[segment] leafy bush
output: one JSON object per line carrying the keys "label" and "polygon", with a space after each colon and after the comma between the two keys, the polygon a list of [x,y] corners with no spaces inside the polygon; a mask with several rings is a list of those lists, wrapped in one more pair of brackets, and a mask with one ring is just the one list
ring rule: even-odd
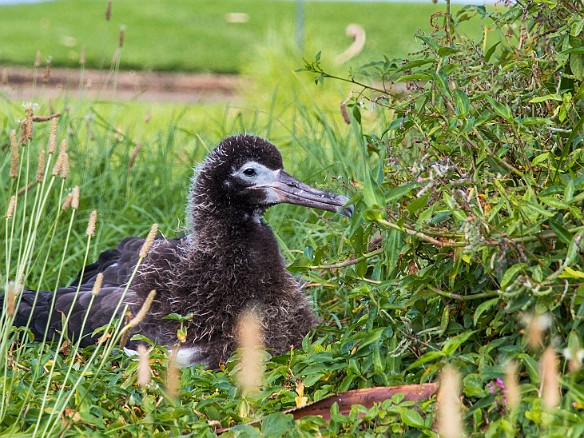
{"label": "leafy bush", "polygon": [[[356,199],[359,214],[350,237],[359,258],[341,274],[349,287],[332,312],[352,318],[340,350],[347,355],[364,348],[368,352],[351,365],[339,388],[431,379],[447,362],[459,368],[464,376],[465,411],[470,430],[499,434],[516,428],[527,435],[539,433],[552,422],[570,433],[583,433],[577,413],[583,405],[581,361],[584,311],[583,205],[584,197],[583,147],[584,143],[584,15],[579,2],[521,1],[506,8],[465,7],[454,16],[442,15],[443,24],[433,35],[418,34],[424,49],[405,60],[385,60],[364,66],[347,79],[331,75],[321,68],[319,57],[304,68],[316,74],[316,83],[337,78],[357,85],[342,109],[344,117],[361,133],[361,147],[367,154],[368,178],[359,182],[363,189]],[[540,379],[536,365],[545,344],[563,353],[562,370],[563,402],[551,419],[542,417]],[[510,421],[500,414],[510,409],[497,399],[497,390],[488,383],[503,377],[504,364],[513,359],[519,364],[523,402]],[[458,24],[470,18],[485,21],[485,39],[478,43],[457,32]],[[379,128],[370,127],[364,111],[383,113],[388,121]],[[487,38],[487,27],[496,30],[496,43]],[[375,236],[381,243],[368,248]]]}

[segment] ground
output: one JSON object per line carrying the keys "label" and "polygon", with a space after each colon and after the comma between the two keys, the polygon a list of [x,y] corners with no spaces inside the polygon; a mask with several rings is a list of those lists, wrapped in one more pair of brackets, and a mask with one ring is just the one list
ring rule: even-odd
{"label": "ground", "polygon": [[32,97],[38,97],[39,90],[45,98],[57,97],[66,91],[72,94],[103,98],[136,99],[151,101],[194,102],[207,101],[219,101],[236,96],[239,86],[246,80],[238,76],[231,75],[172,73],[133,71],[119,71],[68,69],[53,69],[48,72],[43,68],[39,69],[16,67],[1,67],[1,90],[12,100],[28,100]]}

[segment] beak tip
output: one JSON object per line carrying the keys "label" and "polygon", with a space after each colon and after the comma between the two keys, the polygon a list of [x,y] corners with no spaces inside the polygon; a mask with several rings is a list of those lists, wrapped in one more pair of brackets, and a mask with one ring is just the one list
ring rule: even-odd
{"label": "beak tip", "polygon": [[354,210],[354,205],[350,205],[341,209],[340,208],[339,214],[351,218],[353,214]]}

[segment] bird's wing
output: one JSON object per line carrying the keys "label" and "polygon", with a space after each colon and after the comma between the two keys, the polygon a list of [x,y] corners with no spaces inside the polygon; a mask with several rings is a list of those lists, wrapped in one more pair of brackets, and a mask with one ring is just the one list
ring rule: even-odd
{"label": "bird's wing", "polygon": [[99,272],[103,274],[103,285],[115,286],[119,286],[127,283],[139,259],[139,253],[144,243],[145,239],[136,237],[127,237],[116,248],[102,252],[95,263],[86,266],[79,272],[77,276],[69,286],[76,287],[79,285],[93,285]]}
{"label": "bird's wing", "polygon": [[[95,263],[85,266],[69,286],[56,289],[56,293],[40,291],[24,290],[13,324],[19,326],[28,326],[37,340],[54,339],[63,331],[64,321],[67,320],[66,326],[69,338],[77,340],[81,337],[81,345],[89,345],[97,339],[91,336],[94,330],[107,324],[115,317],[120,317],[127,298],[133,300],[133,290],[126,287],[137,263],[144,239],[135,237],[127,237],[115,248],[101,253]],[[98,273],[103,273],[103,282],[97,294],[92,294]]]}

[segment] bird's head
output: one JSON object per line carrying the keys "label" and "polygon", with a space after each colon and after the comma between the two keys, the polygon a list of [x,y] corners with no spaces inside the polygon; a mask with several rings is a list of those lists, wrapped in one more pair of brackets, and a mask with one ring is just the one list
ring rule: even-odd
{"label": "bird's head", "polygon": [[200,168],[193,187],[192,200],[193,206],[200,204],[215,208],[219,211],[229,209],[234,209],[255,214],[261,213],[270,206],[281,203],[287,203],[339,213],[350,216],[352,208],[344,208],[349,199],[345,196],[319,190],[307,185],[285,172],[281,155],[276,146],[258,137],[249,135],[239,135],[224,139],[209,155]]}

